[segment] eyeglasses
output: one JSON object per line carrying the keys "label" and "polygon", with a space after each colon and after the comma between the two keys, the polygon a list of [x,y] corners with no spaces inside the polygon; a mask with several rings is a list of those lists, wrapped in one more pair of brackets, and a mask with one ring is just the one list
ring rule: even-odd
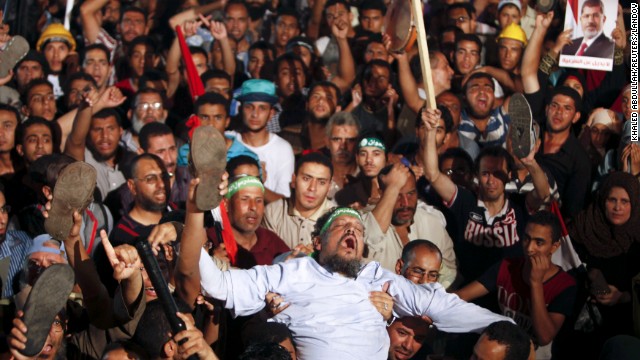
{"label": "eyeglasses", "polygon": [[448,20],[449,24],[457,25],[458,24],[466,23],[470,18],[466,16],[459,16],[461,17],[453,18],[449,18]]}
{"label": "eyeglasses", "polygon": [[137,180],[144,182],[149,185],[155,184],[159,182],[163,182],[169,179],[169,175],[167,173],[164,173],[160,174],[150,174],[146,176],[143,178],[138,178]]}
{"label": "eyeglasses", "polygon": [[420,279],[424,279],[425,275],[429,281],[436,282],[437,282],[441,274],[439,272],[435,271],[427,271],[418,267],[413,267],[408,269],[409,276],[415,277]]}
{"label": "eyeglasses", "polygon": [[156,102],[152,103],[141,103],[136,105],[137,110],[146,111],[149,109],[151,109],[155,111],[157,111],[161,109],[163,105],[161,102]]}
{"label": "eyeglasses", "polygon": [[2,214],[2,215],[10,213],[11,209],[11,206],[6,204],[0,207],[0,214]]}

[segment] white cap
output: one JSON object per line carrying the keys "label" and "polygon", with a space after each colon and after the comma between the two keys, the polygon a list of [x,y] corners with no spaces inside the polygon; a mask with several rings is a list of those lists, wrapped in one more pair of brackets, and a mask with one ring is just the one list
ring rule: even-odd
{"label": "white cap", "polygon": [[508,4],[512,4],[514,5],[521,11],[522,9],[520,0],[501,0],[498,5],[498,12],[504,6]]}
{"label": "white cap", "polygon": [[589,123],[593,126],[599,124],[606,126],[610,131],[615,131],[614,123],[616,120],[615,114],[611,110],[603,108],[598,108],[592,112]]}

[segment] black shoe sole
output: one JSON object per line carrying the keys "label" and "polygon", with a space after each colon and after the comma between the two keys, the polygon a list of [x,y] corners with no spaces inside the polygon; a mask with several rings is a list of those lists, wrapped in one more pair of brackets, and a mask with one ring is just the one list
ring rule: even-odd
{"label": "black shoe sole", "polygon": [[509,101],[509,115],[511,120],[509,132],[509,136],[511,140],[513,154],[519,159],[526,158],[531,151],[532,147],[531,131],[532,127],[532,116],[530,107],[523,94],[515,93]]}

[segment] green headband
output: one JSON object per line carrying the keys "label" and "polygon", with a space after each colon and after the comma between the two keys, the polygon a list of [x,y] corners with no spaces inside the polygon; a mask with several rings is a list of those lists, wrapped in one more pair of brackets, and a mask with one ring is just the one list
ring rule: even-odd
{"label": "green headband", "polygon": [[264,193],[264,186],[260,180],[256,177],[250,176],[244,176],[235,181],[229,185],[227,193],[225,197],[228,199],[232,197],[236,193],[240,190],[247,187],[259,187]]}
{"label": "green headband", "polygon": [[327,221],[323,226],[320,231],[320,233],[324,233],[334,220],[339,217],[344,215],[354,217],[361,221],[362,221],[362,219],[360,215],[356,210],[350,208],[342,207],[344,208],[339,208],[332,213]]}
{"label": "green headband", "polygon": [[360,142],[358,146],[359,149],[365,147],[376,147],[381,149],[386,152],[386,148],[384,144],[380,139],[374,138],[363,138]]}

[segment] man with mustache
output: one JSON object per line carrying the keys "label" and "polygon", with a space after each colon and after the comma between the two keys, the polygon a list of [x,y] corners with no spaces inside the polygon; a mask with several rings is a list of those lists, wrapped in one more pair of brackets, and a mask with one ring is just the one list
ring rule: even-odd
{"label": "man with mustache", "polygon": [[169,176],[162,160],[156,155],[145,153],[137,156],[131,160],[130,171],[127,175],[126,185],[133,196],[134,201],[129,211],[117,222],[111,235],[115,246],[125,243],[133,244],[136,238],[142,233],[145,228],[151,228],[159,223],[164,213],[173,209],[173,205],[168,200],[168,189]]}
{"label": "man with mustache", "polygon": [[401,257],[403,247],[412,241],[418,239],[427,239],[434,243],[439,248],[443,255],[443,263],[440,282],[446,288],[454,281],[457,273],[456,264],[456,258],[453,247],[453,243],[445,228],[446,222],[441,212],[423,202],[418,202],[418,193],[416,185],[416,178],[412,171],[402,163],[397,163],[383,168],[378,176],[378,180],[382,194],[381,199],[373,210],[363,216],[363,222],[368,230],[364,240],[369,249],[368,258],[376,261],[387,270],[395,271],[397,260]]}
{"label": "man with mustache", "polygon": [[327,81],[321,81],[312,84],[309,89],[306,102],[307,118],[302,122],[301,139],[303,148],[307,149],[316,150],[322,148],[326,143],[326,127],[328,122],[332,115],[343,108],[339,104],[339,100],[342,95],[340,90],[334,83]]}
{"label": "man with mustache", "polygon": [[614,48],[614,41],[603,33],[603,26],[606,20],[604,13],[604,5],[602,1],[598,0],[587,0],[583,3],[580,20],[582,31],[584,36],[580,38],[572,39],[572,43],[563,49],[562,54],[567,55],[584,56],[606,58],[613,58]]}
{"label": "man with mustache", "polygon": [[314,232],[314,254],[271,266],[257,266],[248,270],[232,270],[221,272],[200,245],[205,239],[204,214],[197,209],[193,200],[193,190],[200,180],[196,179],[191,183],[186,219],[177,271],[182,280],[177,291],[190,291],[201,286],[205,295],[225,301],[225,307],[233,310],[238,317],[253,314],[263,308],[267,291],[279,293],[290,305],[271,320],[287,325],[292,332],[300,359],[323,358],[348,359],[385,359],[388,354],[389,342],[385,320],[369,300],[370,291],[382,289],[384,283],[388,282],[388,292],[394,298],[393,311],[397,316],[413,316],[428,315],[442,331],[455,332],[479,331],[491,323],[505,318],[471,304],[461,301],[455,296],[447,293],[437,284],[418,286],[389,271],[382,269],[376,261],[363,265],[364,225],[359,214],[354,209],[340,208],[331,210],[318,219]]}
{"label": "man with mustache", "polygon": [[333,199],[337,191],[343,188],[347,181],[347,176],[358,176],[359,170],[355,158],[355,154],[356,146],[360,131],[360,124],[357,118],[349,112],[337,112],[330,118],[326,128],[326,145],[330,155],[333,168],[332,182],[328,197]]}
{"label": "man with mustache", "polygon": [[142,128],[147,124],[154,122],[165,123],[168,113],[164,106],[164,99],[163,95],[159,90],[151,88],[145,88],[139,90],[133,99],[132,108],[126,113],[131,123],[131,129],[123,131],[122,139],[125,144],[127,144],[127,148],[131,151],[137,152],[140,146],[139,139],[139,134]]}

